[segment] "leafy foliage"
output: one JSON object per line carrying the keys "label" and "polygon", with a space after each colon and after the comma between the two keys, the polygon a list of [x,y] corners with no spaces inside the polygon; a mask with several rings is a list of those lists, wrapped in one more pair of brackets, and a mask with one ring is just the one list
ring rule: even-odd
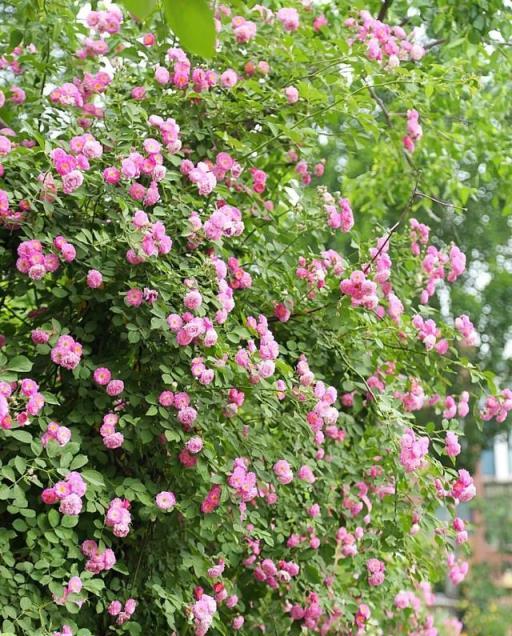
{"label": "leafy foliage", "polygon": [[[7,130],[0,139],[4,170],[0,184],[1,387],[0,516],[0,614],[3,632],[27,635],[129,633],[258,633],[406,633],[431,629],[429,584],[449,577],[460,582],[468,566],[455,551],[465,537],[455,506],[473,496],[471,477],[456,469],[457,442],[446,433],[463,433],[462,389],[467,389],[472,421],[505,416],[511,405],[442,300],[448,298],[469,311],[479,306],[453,291],[464,268],[456,219],[479,205],[481,183],[475,159],[470,178],[459,178],[468,143],[481,155],[491,152],[489,139],[470,140],[459,110],[483,124],[493,103],[505,104],[506,94],[485,86],[476,73],[493,55],[482,41],[503,17],[491,7],[470,28],[465,21],[475,6],[451,2],[419,2],[405,29],[424,23],[427,37],[461,36],[445,47],[423,49],[410,32],[399,36],[402,60],[368,60],[369,42],[352,41],[365,18],[336,2],[314,8],[269,2],[265,8],[232,3],[240,18],[217,6],[218,50],[210,66],[177,47],[208,57],[213,50],[213,22],[201,2],[167,2],[145,16],[137,2],[124,5],[146,23],[101,5],[85,16],[79,2],[48,0],[42,5],[18,2],[2,6],[6,87],[0,115]],[[442,261],[436,295],[425,299],[427,241],[420,241],[410,221],[438,222],[430,244]],[[508,170],[494,156],[489,189],[498,189]],[[385,19],[400,23],[410,3],[396,2]],[[455,414],[447,414],[447,399],[456,395]],[[448,522],[438,519],[438,506],[446,506]],[[166,16],[179,40],[170,38]]]}

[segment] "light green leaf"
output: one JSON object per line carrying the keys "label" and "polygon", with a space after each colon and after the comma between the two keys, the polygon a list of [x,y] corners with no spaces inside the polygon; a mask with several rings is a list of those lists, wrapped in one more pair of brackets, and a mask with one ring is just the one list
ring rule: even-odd
{"label": "light green leaf", "polygon": [[105,483],[103,477],[98,471],[92,470],[86,470],[81,473],[83,478],[90,484],[96,487],[105,488]]}
{"label": "light green leaf", "polygon": [[32,439],[32,435],[29,432],[20,430],[18,429],[19,430],[14,430],[10,431],[10,437],[12,437],[23,443],[31,443]]}
{"label": "light green leaf", "polygon": [[122,4],[126,7],[128,11],[138,18],[144,20],[154,9],[156,5],[156,0],[122,0]]}
{"label": "light green leaf", "polygon": [[163,0],[166,18],[170,27],[179,38],[182,46],[188,51],[205,58],[210,58],[214,55],[216,38],[214,16],[207,0]]}

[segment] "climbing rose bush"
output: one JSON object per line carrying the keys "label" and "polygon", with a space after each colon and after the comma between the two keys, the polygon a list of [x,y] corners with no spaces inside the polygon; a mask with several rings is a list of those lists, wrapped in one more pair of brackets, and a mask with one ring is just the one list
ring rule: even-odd
{"label": "climbing rose bush", "polygon": [[[470,411],[501,422],[512,407],[512,394],[458,355],[479,343],[469,315],[443,322],[434,300],[465,271],[466,259],[456,245],[440,245],[430,236],[420,199],[421,177],[413,157],[428,145],[428,131],[415,100],[427,51],[406,29],[378,21],[367,12],[351,13],[333,3],[320,9],[307,2],[217,5],[217,56],[207,63],[186,53],[157,12],[143,24],[115,5],[80,11],[80,3],[46,1],[46,14],[2,55],[0,223],[2,310],[0,317],[0,515],[0,614],[3,632],[28,635],[173,634],[290,633],[435,635],[432,586],[447,576],[458,585],[469,570],[463,546],[469,534],[456,506],[476,495],[471,475],[455,463],[461,449],[463,420]],[[351,177],[343,176],[340,193],[323,186],[324,167],[339,158],[324,156],[320,138],[327,130],[331,111],[378,128],[373,91],[389,84],[400,107],[396,129],[386,133],[404,167],[403,200],[396,203],[396,224],[383,228],[343,192]],[[460,370],[470,377],[463,392],[456,381]]]}

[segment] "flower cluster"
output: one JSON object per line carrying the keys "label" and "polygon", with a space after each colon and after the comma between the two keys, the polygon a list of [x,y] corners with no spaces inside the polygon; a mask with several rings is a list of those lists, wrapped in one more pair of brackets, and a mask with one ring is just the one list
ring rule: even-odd
{"label": "flower cluster", "polygon": [[398,66],[400,62],[406,60],[419,61],[425,54],[424,48],[418,44],[412,44],[403,28],[399,26],[392,27],[372,17],[368,11],[360,11],[358,18],[349,18],[344,22],[347,27],[357,32],[355,40],[365,42],[367,49],[367,55],[370,60],[374,60],[380,63],[386,62],[387,67],[394,68]]}
{"label": "flower cluster", "polygon": [[48,445],[51,440],[55,441],[59,446],[63,447],[70,441],[71,437],[71,430],[65,426],[60,425],[56,422],[50,422],[47,427],[46,431],[42,434],[41,438],[41,442],[44,447]]}
{"label": "flower cluster", "polygon": [[328,215],[328,226],[334,229],[342,229],[343,232],[349,232],[352,228],[354,224],[354,219],[350,203],[347,198],[342,198],[336,203],[328,203],[323,207]]}
{"label": "flower cluster", "polygon": [[351,273],[350,277],[342,280],[339,287],[341,293],[350,296],[353,307],[361,306],[367,309],[372,310],[376,308],[378,304],[377,289],[376,283],[368,279],[363,271],[357,270]]}
{"label": "flower cluster", "polygon": [[143,262],[149,257],[156,257],[168,254],[172,247],[172,240],[166,233],[166,229],[164,224],[160,222],[151,223],[146,213],[138,209],[135,213],[132,219],[132,225],[139,231],[143,233],[135,250],[131,248],[126,252],[126,260],[133,265],[137,265]]}
{"label": "flower cluster", "polygon": [[447,455],[451,457],[455,457],[459,455],[461,451],[461,447],[458,440],[458,436],[452,431],[447,431],[445,439],[445,451]]}
{"label": "flower cluster", "polygon": [[[453,245],[450,250],[448,255],[431,244],[426,249],[426,254],[422,262],[422,268],[428,277],[427,283],[421,294],[420,299],[422,304],[426,304],[433,295],[438,281],[446,279],[449,282],[454,282],[465,270],[466,262],[466,258],[464,254],[457,246]],[[445,268],[449,265],[450,268],[447,274]]]}
{"label": "flower cluster", "polygon": [[[275,371],[275,361],[278,357],[279,353],[279,346],[268,326],[268,320],[264,315],[260,315],[257,320],[250,315],[247,319],[247,327],[256,332],[260,339],[258,348],[253,340],[249,340],[247,347],[239,349],[235,356],[235,362],[238,366],[247,370],[251,383],[256,384],[263,379],[267,379],[273,375]],[[259,355],[260,361],[256,363],[252,359],[257,351]]]}
{"label": "flower cluster", "polygon": [[231,23],[233,33],[238,43],[246,43],[253,39],[256,35],[257,31],[257,26],[254,22],[247,20],[242,16],[233,16]]}
{"label": "flower cluster", "polygon": [[[344,440],[345,436],[345,432],[336,426],[339,416],[339,411],[333,406],[337,399],[337,390],[332,386],[326,387],[322,381],[319,381],[314,384],[313,391],[313,395],[316,400],[314,407],[306,415],[307,422],[314,436],[314,441],[316,445],[321,446],[324,442],[326,436],[333,440],[340,442]],[[311,372],[306,358],[302,357],[297,365],[297,369],[300,383],[305,386],[314,381],[314,377]],[[317,459],[322,459],[324,455],[323,449],[318,449],[316,456]]]}
{"label": "flower cluster", "polygon": [[[173,64],[172,75],[166,67],[158,66],[155,71],[155,80],[162,85],[172,83],[176,88],[185,90],[192,81],[194,91],[200,93],[208,90],[218,84],[218,74],[212,70],[206,70],[199,67],[192,69],[190,61],[185,52],[180,48],[175,47],[168,49],[167,54],[168,59]],[[220,80],[222,86],[226,88],[230,87],[229,81],[225,82],[222,74]]]}
{"label": "flower cluster", "polygon": [[206,238],[211,241],[219,241],[224,237],[229,238],[239,236],[243,233],[245,227],[243,222],[241,213],[239,209],[231,205],[223,204],[218,207],[209,217],[204,223],[203,228]]}
{"label": "flower cluster", "polygon": [[200,507],[203,514],[208,514],[214,512],[219,506],[222,493],[222,489],[220,485],[217,484],[212,486],[203,500]]}
{"label": "flower cluster", "polygon": [[314,591],[307,594],[305,606],[295,604],[289,608],[290,616],[294,621],[303,621],[303,625],[309,630],[317,632],[319,627],[319,622],[324,612],[319,602],[319,596]]}
{"label": "flower cluster", "polygon": [[457,560],[456,556],[452,553],[450,553],[447,558],[448,572],[449,578],[453,585],[459,585],[465,578],[469,570],[469,564],[465,561]]}
{"label": "flower cluster", "polygon": [[416,143],[422,137],[423,133],[421,125],[419,123],[419,113],[415,109],[407,110],[407,135],[403,139],[403,145],[406,150],[410,152],[414,152]]}
{"label": "flower cluster", "polygon": [[115,498],[110,503],[105,518],[105,524],[113,529],[113,532],[116,537],[125,537],[129,534],[131,519],[131,515],[129,511],[131,504],[127,499]]}
{"label": "flower cluster", "polygon": [[290,8],[286,7],[278,10],[276,14],[277,19],[281,22],[282,25],[285,30],[291,32],[295,31],[299,28],[300,24],[300,20],[298,12],[295,8]]}
{"label": "flower cluster", "polygon": [[320,290],[325,287],[326,282],[326,278],[330,272],[340,278],[346,268],[342,257],[334,250],[327,250],[322,253],[322,259],[312,259],[309,265],[307,259],[303,256],[299,257],[298,264],[295,273],[298,278],[307,281],[309,291],[307,295],[309,299],[314,299],[316,295],[316,290]]}
{"label": "flower cluster", "polygon": [[[65,605],[66,602],[70,594],[79,594],[82,590],[83,585],[82,581],[79,576],[72,576],[67,585],[64,589],[62,596],[58,597],[55,594],[53,598],[55,603],[59,605]],[[82,605],[82,601],[77,601],[77,605],[80,607]]]}
{"label": "flower cluster", "polygon": [[70,335],[61,335],[51,350],[51,360],[56,364],[66,369],[71,370],[75,369],[80,362],[83,350],[81,344],[73,339]]}
{"label": "flower cluster", "polygon": [[116,563],[116,558],[112,549],[106,547],[101,553],[96,541],[88,539],[82,543],[81,548],[82,553],[87,559],[85,566],[86,570],[94,574],[110,570]]}
{"label": "flower cluster", "polygon": [[18,257],[16,264],[18,271],[29,276],[33,280],[40,280],[48,273],[54,272],[58,269],[60,264],[57,256],[52,253],[44,253],[42,243],[36,239],[28,241],[24,241],[20,243],[17,249]]}
{"label": "flower cluster", "polygon": [[218,337],[211,321],[207,318],[194,317],[192,313],[186,312],[181,316],[174,314],[170,314],[167,318],[167,323],[170,330],[176,333],[176,343],[183,347],[193,344],[201,344],[206,347],[211,347],[215,345]]}
{"label": "flower cluster", "polygon": [[255,193],[261,194],[265,192],[268,175],[262,170],[254,168],[250,168],[250,173],[252,177],[252,188]]}
{"label": "flower cluster", "polygon": [[400,446],[401,450],[400,455],[400,462],[407,472],[412,472],[424,466],[426,462],[424,459],[428,452],[429,444],[429,438],[425,436],[421,437],[417,437],[413,430],[409,428],[404,433],[400,441]]}
{"label": "flower cluster", "polygon": [[44,490],[41,494],[41,500],[46,504],[54,504],[60,501],[59,510],[62,514],[73,516],[79,515],[82,510],[83,505],[82,498],[85,494],[87,490],[87,485],[80,474],[75,471],[71,471],[66,475],[65,479],[58,482],[53,486]]}
{"label": "flower cluster", "polygon": [[86,19],[87,25],[93,30],[100,34],[104,33],[113,34],[120,32],[120,26],[123,20],[123,15],[120,9],[116,5],[112,4],[106,11],[100,11],[92,10],[88,12]]}
{"label": "flower cluster", "polygon": [[445,339],[441,339],[441,331],[437,326],[434,320],[430,319],[425,320],[419,315],[414,315],[412,322],[413,326],[418,330],[418,339],[423,342],[427,351],[434,349],[440,354],[445,354],[448,349],[448,341]]}
{"label": "flower cluster", "polygon": [[124,299],[125,304],[131,307],[139,307],[144,302],[150,305],[154,304],[158,297],[158,291],[148,288],[144,288],[143,290],[139,288],[130,288],[126,293]]}
{"label": "flower cluster", "polygon": [[252,279],[250,274],[242,268],[237,258],[233,257],[229,257],[227,261],[229,276],[229,287],[234,290],[250,288],[252,285]]}
{"label": "flower cluster", "polygon": [[130,598],[123,604],[119,600],[115,600],[110,603],[107,609],[110,616],[116,617],[116,622],[118,625],[122,625],[129,620],[135,611],[136,610],[137,602],[134,598]]}
{"label": "flower cluster", "polygon": [[193,377],[197,379],[200,383],[204,385],[208,385],[212,383],[214,379],[215,375],[213,369],[207,368],[202,357],[197,357],[192,359],[191,364],[191,372]]}
{"label": "flower cluster", "polygon": [[196,166],[189,160],[184,160],[181,165],[181,170],[182,174],[188,177],[189,181],[197,186],[198,192],[201,196],[206,196],[212,193],[217,183],[213,167],[205,162],[198,162]]}
{"label": "flower cluster", "polygon": [[10,209],[8,193],[0,189],[0,224],[4,226],[7,229],[12,230],[16,230],[20,229],[21,225],[26,219],[27,213],[31,208],[30,203],[22,198],[18,203],[18,209],[16,210]]}
{"label": "flower cluster", "polygon": [[498,396],[488,396],[485,401],[484,406],[480,414],[481,417],[485,422],[495,418],[498,423],[504,422],[510,410],[512,410],[512,390],[505,388]]}
{"label": "flower cluster", "polygon": [[358,553],[357,540],[360,540],[363,536],[364,532],[362,528],[358,526],[353,533],[348,532],[345,527],[340,527],[336,534],[336,539],[340,547],[342,557],[349,557],[354,556]]}
{"label": "flower cluster", "polygon": [[371,611],[369,607],[364,603],[360,603],[357,611],[354,618],[354,621],[357,627],[359,628],[357,634],[364,634],[364,628],[367,622],[371,616]]}
{"label": "flower cluster", "polygon": [[368,573],[368,580],[369,584],[373,586],[377,586],[381,585],[384,581],[385,573],[385,564],[380,560],[376,558],[371,558],[367,561],[366,565]]}
{"label": "flower cluster", "polygon": [[421,251],[421,245],[427,245],[429,240],[430,232],[430,228],[425,224],[421,223],[415,218],[411,218],[409,222],[410,226],[411,251],[414,256],[419,256]]}
{"label": "flower cluster", "polygon": [[282,459],[277,461],[274,465],[273,469],[276,476],[280,484],[286,485],[292,482],[294,477],[293,472],[291,468],[289,463],[285,460]]}
{"label": "flower cluster", "polygon": [[177,411],[177,418],[183,427],[185,431],[190,431],[197,417],[197,410],[190,406],[190,396],[185,392],[181,392],[174,394],[170,391],[166,390],[159,394],[158,400],[160,405],[167,408],[174,407]]}
{"label": "flower cluster", "polygon": [[[151,115],[147,121],[150,125],[159,129],[163,143],[170,154],[175,154],[181,149],[182,143],[180,137],[180,128],[175,119],[171,118],[164,119],[157,115]],[[161,180],[165,174],[165,169],[163,165],[159,163],[159,158],[155,157],[156,164],[152,174],[156,180]],[[159,150],[158,146],[154,142],[154,140],[144,141],[144,148],[150,155],[151,162],[151,155],[157,155]],[[157,165],[161,166],[157,169]]]}
{"label": "flower cluster", "polygon": [[456,533],[456,541],[457,545],[465,543],[468,539],[468,533],[466,529],[464,521],[460,517],[455,517],[452,523],[452,526]]}
{"label": "flower cluster", "polygon": [[466,347],[472,347],[477,345],[479,340],[477,332],[473,324],[469,318],[466,314],[462,314],[455,319],[455,327],[459,333],[461,337],[461,344]]}
{"label": "flower cluster", "polygon": [[195,630],[195,636],[204,636],[209,629],[213,621],[213,618],[217,610],[217,604],[214,598],[202,592],[200,598],[196,601],[192,607],[192,614],[194,618]]}
{"label": "flower cluster", "polygon": [[421,384],[417,378],[411,378],[408,383],[409,385],[409,390],[404,393],[397,390],[394,394],[396,398],[401,400],[404,408],[407,412],[411,412],[421,410],[425,403],[425,393]]}
{"label": "flower cluster", "polygon": [[106,448],[111,449],[120,448],[124,442],[124,435],[120,432],[116,431],[116,426],[120,418],[114,413],[108,413],[104,415],[102,424],[99,431]]}
{"label": "flower cluster", "polygon": [[[288,160],[292,162],[296,161],[295,172],[301,177],[301,181],[303,185],[307,186],[311,184],[313,177],[320,177],[324,174],[325,168],[325,164],[323,160],[315,164],[311,170],[309,163],[304,159],[298,160],[298,156],[294,150],[293,150],[288,153]],[[289,103],[296,103],[299,99],[299,95],[298,91],[295,87],[291,86],[285,89],[285,94],[287,97]],[[323,195],[324,202],[328,205],[334,206],[335,202],[335,197],[328,192],[324,190]],[[344,215],[344,224],[347,224],[349,217],[345,212]],[[340,207],[341,211],[343,212],[343,207]]]}
{"label": "flower cluster", "polygon": [[469,394],[467,391],[463,391],[460,395],[458,404],[453,396],[447,396],[445,399],[444,406],[443,417],[447,419],[451,419],[457,416],[461,417],[465,417],[469,412]]}
{"label": "flower cluster", "polygon": [[30,423],[30,417],[35,417],[40,413],[45,404],[45,399],[43,394],[39,390],[39,385],[32,379],[26,378],[17,384],[0,381],[0,428],[5,429],[11,429],[13,422],[13,414],[15,412],[10,410],[16,405],[18,409],[21,403],[24,407],[16,413],[15,418],[16,423],[20,426],[24,426]]}
{"label": "flower cluster", "polygon": [[245,399],[245,393],[233,387],[228,390],[228,403],[224,410],[224,415],[227,417],[232,417],[238,413],[239,409],[243,406]]}
{"label": "flower cluster", "polygon": [[73,137],[70,141],[70,148],[71,154],[67,153],[61,148],[57,148],[50,152],[50,157],[55,169],[62,179],[62,189],[65,194],[70,194],[82,185],[84,177],[82,173],[91,169],[90,160],[102,158],[103,148],[101,144],[93,135],[87,133],[83,135]]}
{"label": "flower cluster", "polygon": [[97,367],[93,373],[93,381],[100,386],[106,386],[106,393],[111,397],[115,397],[124,391],[124,383],[122,380],[112,379],[111,371],[107,368],[103,367]]}
{"label": "flower cluster", "polygon": [[[212,256],[212,262],[214,266],[217,280],[218,287],[217,300],[221,308],[215,313],[215,321],[219,324],[224,324],[235,306],[233,288],[227,279],[228,271],[226,264],[223,260],[216,256]],[[236,268],[235,273],[241,272],[241,279],[244,283],[248,282],[245,273],[241,268]]]}
{"label": "flower cluster", "polygon": [[458,479],[453,483],[450,494],[456,500],[462,503],[465,503],[473,499],[476,493],[476,489],[473,482],[473,479],[467,470],[461,468],[458,472]]}
{"label": "flower cluster", "polygon": [[277,588],[280,582],[288,583],[293,577],[298,576],[300,569],[298,565],[292,561],[280,561],[276,564],[273,560],[268,558],[262,560],[261,563],[256,566],[253,573],[256,580],[266,583],[270,588]]}
{"label": "flower cluster", "polygon": [[238,498],[245,503],[251,501],[257,497],[258,493],[256,485],[256,473],[247,470],[247,466],[248,460],[245,458],[238,458],[234,460],[232,471],[228,478],[228,483],[230,487],[234,489]]}
{"label": "flower cluster", "polygon": [[[166,169],[162,164],[163,158],[160,152],[161,144],[153,138],[145,138],[143,145],[146,156],[136,151],[132,152],[121,161],[121,169],[110,166],[103,171],[103,177],[106,182],[113,185],[117,184],[122,178],[129,182],[128,195],[135,201],[142,202],[144,206],[153,206],[161,199],[157,183],[165,177]],[[152,180],[147,188],[138,180],[144,176],[149,176]]]}

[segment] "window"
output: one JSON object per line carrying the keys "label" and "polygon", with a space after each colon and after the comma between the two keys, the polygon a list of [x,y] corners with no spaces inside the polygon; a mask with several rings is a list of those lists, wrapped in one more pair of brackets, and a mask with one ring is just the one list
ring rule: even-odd
{"label": "window", "polygon": [[494,447],[492,447],[484,450],[481,455],[481,466],[482,474],[486,476],[495,476],[495,464]]}

